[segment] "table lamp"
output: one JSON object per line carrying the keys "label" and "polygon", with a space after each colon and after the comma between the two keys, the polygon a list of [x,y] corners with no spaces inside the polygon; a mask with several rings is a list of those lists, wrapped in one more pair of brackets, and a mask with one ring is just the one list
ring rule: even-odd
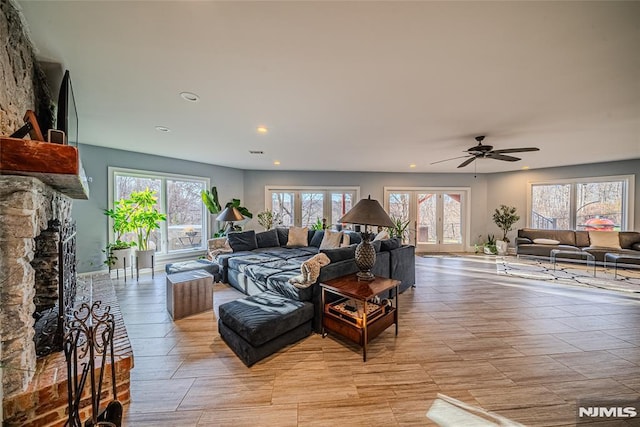
{"label": "table lamp", "polygon": [[232,206],[229,206],[224,209],[216,218],[217,221],[226,222],[225,230],[225,234],[233,230],[233,222],[240,221],[244,220],[244,216],[240,212],[238,209]]}
{"label": "table lamp", "polygon": [[357,246],[355,252],[355,261],[357,266],[360,271],[357,274],[358,279],[369,281],[374,280],[374,276],[371,272],[376,260],[376,251],[371,241],[372,235],[367,231],[367,226],[393,227],[394,223],[387,214],[377,200],[369,198],[362,199],[348,212],[338,222],[345,223],[365,225],[364,232],[361,233],[362,240]]}

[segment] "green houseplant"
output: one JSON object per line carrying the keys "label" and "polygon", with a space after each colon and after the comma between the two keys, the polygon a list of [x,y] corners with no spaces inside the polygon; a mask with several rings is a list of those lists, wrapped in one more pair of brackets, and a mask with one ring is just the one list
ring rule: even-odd
{"label": "green houseplant", "polygon": [[408,239],[408,234],[409,232],[408,227],[410,223],[410,220],[404,220],[399,217],[391,217],[392,222],[394,223],[394,227],[388,227],[389,234],[391,238],[400,238],[402,243],[406,243]]}
{"label": "green houseplant", "polygon": [[270,208],[266,210],[261,212],[257,214],[258,223],[267,230],[274,228],[280,222],[278,214],[273,212]]}
{"label": "green houseplant", "polygon": [[[211,214],[215,215],[219,214],[222,210],[219,200],[217,189],[214,185],[210,190],[202,190],[201,197],[203,202]],[[252,218],[253,215],[246,207],[240,206],[240,199],[233,199],[224,206],[227,208],[233,206],[246,218]],[[243,229],[238,225],[234,225],[232,230],[221,229],[214,233],[214,237],[226,236],[227,231],[240,231]]]}
{"label": "green houseplant", "polygon": [[520,216],[516,214],[517,208],[515,207],[510,207],[505,205],[501,205],[500,207],[495,209],[493,216],[493,220],[496,225],[503,231],[503,241],[509,243],[509,240],[507,236],[508,232],[512,231],[512,227],[520,218]]}
{"label": "green houseplant", "polygon": [[[113,229],[115,233],[116,243],[120,242],[122,244],[128,243],[131,246],[136,246],[139,250],[143,251],[148,249],[150,235],[153,230],[160,228],[159,222],[166,220],[166,215],[159,212],[155,206],[157,202],[156,192],[148,189],[137,192],[132,192],[129,198],[120,199],[115,205],[113,209],[104,210],[104,213],[113,220]],[[124,235],[131,232],[135,234],[135,241],[131,242],[123,242]]]}

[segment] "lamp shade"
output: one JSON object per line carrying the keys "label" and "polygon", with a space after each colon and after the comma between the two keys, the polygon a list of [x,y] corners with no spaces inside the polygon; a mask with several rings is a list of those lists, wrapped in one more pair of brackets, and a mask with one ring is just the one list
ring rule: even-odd
{"label": "lamp shade", "polygon": [[362,199],[348,212],[338,221],[342,223],[346,223],[368,225],[387,227],[393,227],[394,223],[387,214],[377,200],[369,198],[365,199]]}
{"label": "lamp shade", "polygon": [[244,217],[237,208],[231,206],[226,208],[217,216],[216,220],[229,222],[240,221],[244,220]]}

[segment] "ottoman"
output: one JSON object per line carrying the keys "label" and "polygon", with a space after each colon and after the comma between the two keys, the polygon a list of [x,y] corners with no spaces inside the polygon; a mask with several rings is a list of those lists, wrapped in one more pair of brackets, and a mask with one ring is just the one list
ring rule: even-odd
{"label": "ottoman", "polygon": [[213,277],[214,282],[218,282],[220,279],[219,265],[218,264],[205,259],[199,259],[193,260],[166,264],[165,269],[167,275],[182,272],[197,270],[204,270],[211,274]]}
{"label": "ottoman", "polygon": [[204,270],[195,270],[191,271],[178,273],[167,275],[166,280],[166,299],[167,309],[174,320],[177,320],[187,316],[209,310],[213,309],[213,276]]}
{"label": "ottoman", "polygon": [[266,291],[255,295],[222,304],[219,308],[218,330],[222,338],[242,361],[249,366],[287,346],[311,334],[314,311],[312,303],[293,300],[271,291]]}

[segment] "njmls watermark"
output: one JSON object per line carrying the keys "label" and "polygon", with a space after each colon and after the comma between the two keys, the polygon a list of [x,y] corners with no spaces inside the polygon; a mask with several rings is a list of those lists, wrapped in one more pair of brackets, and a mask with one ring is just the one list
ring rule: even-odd
{"label": "njmls watermark", "polygon": [[578,425],[583,424],[592,423],[595,421],[625,421],[620,425],[629,426],[640,426],[640,400],[626,401],[618,401],[608,400],[606,401],[582,400],[577,401],[576,416]]}

